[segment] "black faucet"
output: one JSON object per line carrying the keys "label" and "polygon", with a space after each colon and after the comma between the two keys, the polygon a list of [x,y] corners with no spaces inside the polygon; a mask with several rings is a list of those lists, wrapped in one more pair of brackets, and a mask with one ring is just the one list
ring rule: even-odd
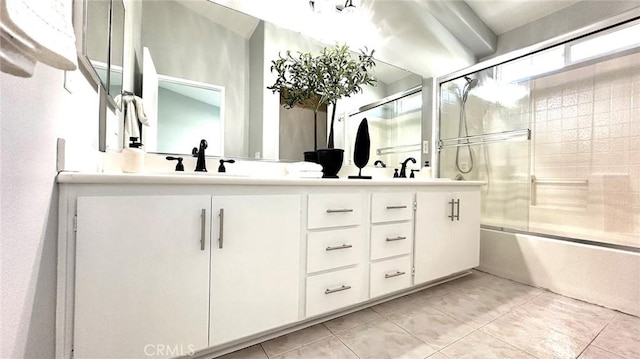
{"label": "black faucet", "polygon": [[200,172],[207,172],[206,165],[205,154],[205,150],[208,146],[207,142],[205,139],[201,139],[199,149],[194,147],[192,151],[192,154],[195,158],[196,156],[198,157],[196,166],[195,171]]}
{"label": "black faucet", "polygon": [[380,160],[376,160],[374,163],[374,167],[377,167],[378,164],[380,164],[381,168],[386,168],[386,164],[382,161]]}
{"label": "black faucet", "polygon": [[410,161],[415,164],[416,162],[415,158],[411,157],[409,157],[401,163],[401,168],[399,176],[401,178],[407,178],[406,173],[406,167],[408,162]]}
{"label": "black faucet", "polygon": [[235,160],[231,159],[232,160],[228,160],[220,159],[219,162],[220,164],[218,168],[218,172],[221,173],[226,172],[226,167],[225,169],[224,163],[235,163]]}

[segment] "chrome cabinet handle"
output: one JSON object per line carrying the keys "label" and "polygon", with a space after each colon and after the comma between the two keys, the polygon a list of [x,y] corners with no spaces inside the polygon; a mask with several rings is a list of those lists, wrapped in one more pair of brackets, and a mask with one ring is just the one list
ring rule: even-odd
{"label": "chrome cabinet handle", "polygon": [[404,236],[397,236],[399,237],[391,238],[386,238],[387,243],[388,242],[393,241],[404,240],[408,238]]}
{"label": "chrome cabinet handle", "polygon": [[401,276],[406,274],[406,272],[397,271],[396,273],[390,274],[385,274],[385,279],[393,278],[394,277]]}
{"label": "chrome cabinet handle", "polygon": [[326,251],[330,251],[342,249],[352,248],[353,246],[354,245],[342,244],[344,245],[333,247],[328,247],[327,246]]}
{"label": "chrome cabinet handle", "polygon": [[342,285],[341,287],[333,289],[327,289],[325,290],[325,294],[330,294],[346,290],[350,289],[353,287],[346,285]]}
{"label": "chrome cabinet handle", "polygon": [[201,229],[200,246],[202,251],[206,250],[205,249],[206,225],[206,209],[202,209],[201,214]]}
{"label": "chrome cabinet handle", "polygon": [[403,206],[386,206],[386,209],[390,210],[393,209],[405,209],[408,207],[405,205],[401,205]]}
{"label": "chrome cabinet handle", "polygon": [[218,240],[219,244],[219,248],[222,249],[223,247],[224,224],[224,208],[221,208],[220,210],[219,217],[220,221],[219,226],[219,238]]}
{"label": "chrome cabinet handle", "polygon": [[446,216],[452,220],[450,221],[454,221],[455,216],[454,215],[454,203],[455,203],[453,199],[450,199],[452,200],[448,202],[451,206],[451,214],[448,216]]}
{"label": "chrome cabinet handle", "polygon": [[353,209],[328,209],[327,208],[326,213],[344,213],[353,212]]}
{"label": "chrome cabinet handle", "polygon": [[456,213],[456,220],[459,221],[460,221],[460,200],[459,198],[456,202],[457,206]]}

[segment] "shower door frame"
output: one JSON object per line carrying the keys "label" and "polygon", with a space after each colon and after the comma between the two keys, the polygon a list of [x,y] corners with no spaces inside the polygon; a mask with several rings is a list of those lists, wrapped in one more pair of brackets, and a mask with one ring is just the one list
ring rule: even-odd
{"label": "shower door frame", "polygon": [[[441,141],[453,141],[458,139],[440,139],[441,111],[441,88],[444,83],[465,77],[481,71],[548,50],[554,47],[578,40],[629,23],[640,20],[640,8],[636,8],[565,34],[483,61],[463,69],[434,79],[433,86],[433,99],[434,103],[432,115],[433,120],[431,126],[433,146],[435,150],[431,158],[436,177],[440,177],[440,155],[441,151],[438,145]],[[617,244],[536,232],[483,224],[480,228],[516,234],[531,235],[558,240],[632,252],[640,253],[640,247],[635,247]],[[614,55],[605,55],[583,61],[576,66],[584,66],[590,63],[602,61],[609,56],[622,56],[626,53],[640,52],[640,46],[633,49],[617,51]],[[566,71],[573,66],[566,66],[557,71]],[[529,128],[529,140],[532,132]],[[490,136],[493,134],[486,134],[481,136]]]}

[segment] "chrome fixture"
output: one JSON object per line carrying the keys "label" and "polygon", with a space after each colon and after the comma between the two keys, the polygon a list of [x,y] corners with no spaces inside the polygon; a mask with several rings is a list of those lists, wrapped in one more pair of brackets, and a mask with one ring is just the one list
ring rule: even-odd
{"label": "chrome fixture", "polygon": [[[458,134],[458,138],[465,137],[469,136],[466,116],[466,112],[465,108],[468,97],[470,90],[478,85],[478,79],[472,79],[467,76],[463,76],[467,83],[463,86],[463,90],[461,98],[461,106],[460,113]],[[463,174],[467,174],[471,172],[474,166],[473,154],[469,144],[469,140],[466,138],[467,150],[470,164],[468,169],[464,170],[461,168],[460,163],[459,154],[460,156],[460,147],[456,148],[455,164],[458,171]]]}

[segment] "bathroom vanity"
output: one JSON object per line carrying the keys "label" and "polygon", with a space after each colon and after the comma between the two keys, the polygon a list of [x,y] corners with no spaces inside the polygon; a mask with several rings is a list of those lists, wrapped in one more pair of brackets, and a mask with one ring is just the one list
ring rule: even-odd
{"label": "bathroom vanity", "polygon": [[87,174],[62,172],[58,177],[60,191],[57,332],[57,358],[120,357],[145,357],[162,345],[166,357],[220,354],[402,295],[425,287],[479,265],[480,182],[402,179],[386,180],[266,179],[200,174]]}

